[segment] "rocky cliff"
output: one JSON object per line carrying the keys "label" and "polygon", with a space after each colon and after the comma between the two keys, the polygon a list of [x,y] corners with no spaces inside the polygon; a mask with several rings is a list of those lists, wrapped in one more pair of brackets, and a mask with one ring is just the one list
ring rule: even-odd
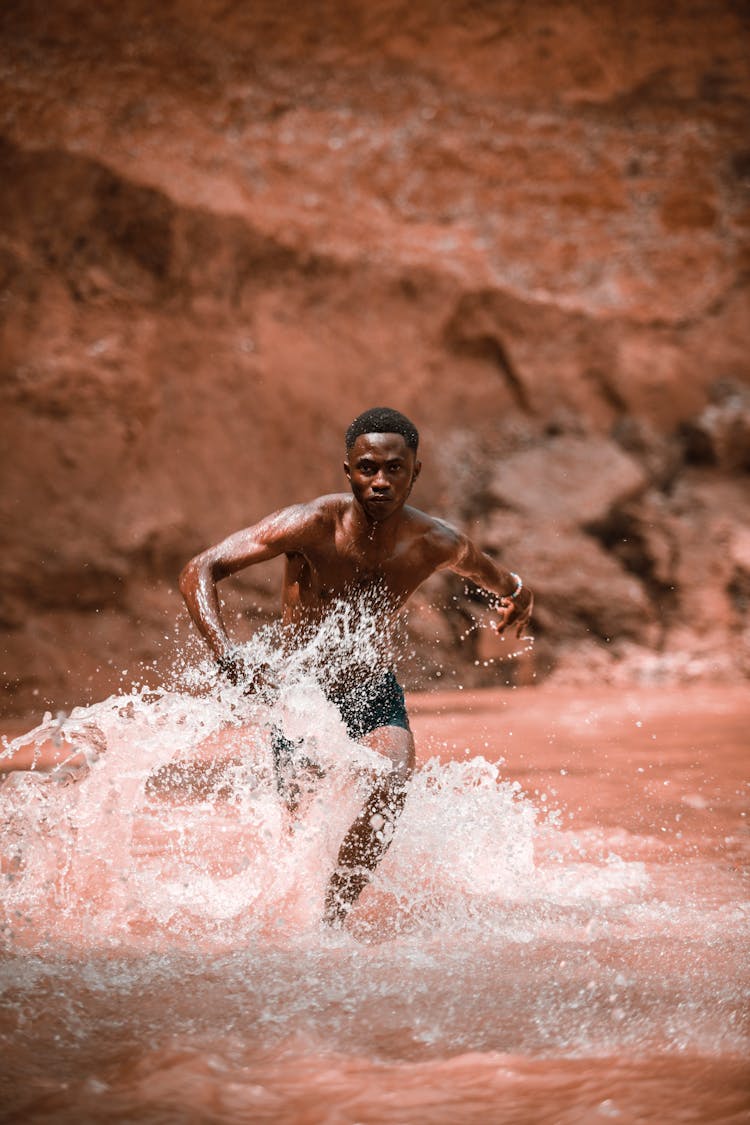
{"label": "rocky cliff", "polygon": [[[516,676],[743,675],[750,669],[750,425],[748,348],[750,16],[741,2],[632,0],[615,5],[549,0],[353,0],[55,3],[10,1],[0,13],[0,284],[4,550],[0,562],[5,709],[69,704],[99,694],[154,661],[164,663],[186,624],[174,580],[183,561],[203,546],[277,506],[341,487],[342,429],[366,405],[391,404],[412,415],[424,434],[424,472],[414,501],[461,524],[538,589],[537,645],[532,662],[487,664],[501,655],[487,630],[465,630],[475,594],[446,579],[428,586],[415,605],[413,684],[450,669],[467,683]],[[227,584],[228,612],[241,630],[274,611],[277,573],[272,566]]]}

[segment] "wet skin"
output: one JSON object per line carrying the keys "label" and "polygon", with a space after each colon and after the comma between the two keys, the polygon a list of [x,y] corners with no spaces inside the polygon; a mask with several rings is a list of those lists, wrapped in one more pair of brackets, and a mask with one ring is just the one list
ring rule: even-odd
{"label": "wet skin", "polygon": [[[517,583],[513,577],[453,527],[406,504],[422,465],[401,435],[373,433],[357,437],[343,465],[352,493],[325,496],[280,511],[235,534],[190,560],[180,576],[180,587],[192,617],[225,672],[235,683],[242,679],[242,666],[221,616],[216,583],[241,569],[284,555],[286,559],[282,591],[282,620],[290,645],[296,636],[319,623],[335,600],[356,600],[373,592],[384,616],[392,619],[420,585],[435,572],[446,568],[472,581],[497,598],[498,632],[513,627],[520,637],[529,621],[534,598],[525,586],[514,601],[509,598]],[[410,731],[387,725],[364,735],[362,742],[390,758],[393,767],[373,788],[361,812],[344,837],[326,897],[324,919],[340,925],[389,846],[393,828],[406,798],[406,786],[414,765],[414,742]]]}

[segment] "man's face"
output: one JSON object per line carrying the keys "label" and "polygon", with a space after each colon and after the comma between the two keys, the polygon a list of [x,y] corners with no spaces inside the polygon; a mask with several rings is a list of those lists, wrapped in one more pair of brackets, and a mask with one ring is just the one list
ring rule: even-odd
{"label": "man's face", "polygon": [[383,521],[403,507],[422,466],[401,434],[383,433],[372,433],[358,437],[349,451],[344,466],[354,496],[371,520]]}

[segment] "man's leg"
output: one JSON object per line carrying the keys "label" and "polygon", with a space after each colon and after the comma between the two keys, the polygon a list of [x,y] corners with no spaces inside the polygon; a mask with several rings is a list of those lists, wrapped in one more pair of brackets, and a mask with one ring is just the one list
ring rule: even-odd
{"label": "man's leg", "polygon": [[390,845],[397,820],[404,806],[408,781],[413,771],[415,754],[413,737],[410,731],[400,726],[382,726],[362,737],[361,742],[391,759],[392,767],[386,775],[380,778],[368,797],[360,813],[347,832],[339,850],[336,869],[330,880],[325,900],[324,921],[330,925],[340,926]]}

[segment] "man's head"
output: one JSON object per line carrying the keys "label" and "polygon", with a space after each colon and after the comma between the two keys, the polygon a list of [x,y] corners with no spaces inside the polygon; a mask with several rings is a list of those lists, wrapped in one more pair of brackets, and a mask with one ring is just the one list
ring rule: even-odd
{"label": "man's head", "polygon": [[412,422],[403,414],[393,409],[385,407],[376,407],[368,410],[359,415],[349,426],[346,432],[346,448],[348,453],[359,436],[372,433],[391,433],[400,434],[416,457],[419,439],[418,431]]}
{"label": "man's head", "polygon": [[354,496],[371,520],[380,522],[399,511],[403,506],[422,467],[417,458],[418,432],[413,423],[400,412],[387,408],[373,408],[358,416],[347,429],[346,436],[347,457],[344,466]]}

